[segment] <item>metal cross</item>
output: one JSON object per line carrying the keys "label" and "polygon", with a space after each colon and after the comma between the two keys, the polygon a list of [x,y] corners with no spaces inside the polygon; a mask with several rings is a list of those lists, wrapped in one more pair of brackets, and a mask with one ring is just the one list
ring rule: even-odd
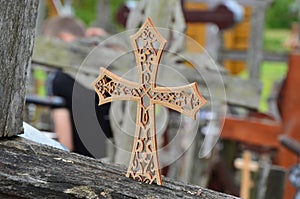
{"label": "metal cross", "polygon": [[109,102],[119,100],[132,100],[137,102],[137,106],[136,129],[131,158],[126,176],[139,181],[145,182],[150,184],[155,181],[158,185],[162,184],[157,152],[156,130],[155,121],[155,103],[175,110],[195,119],[195,114],[206,101],[200,94],[197,84],[193,83],[185,86],[177,87],[162,87],[156,86],[156,81],[158,66],[166,41],[159,33],[153,24],[149,17],[136,34],[130,37],[133,45],[136,62],[138,69],[138,83],[126,80],[112,73],[104,68],[100,67],[100,74],[92,84],[99,97],[99,105]]}

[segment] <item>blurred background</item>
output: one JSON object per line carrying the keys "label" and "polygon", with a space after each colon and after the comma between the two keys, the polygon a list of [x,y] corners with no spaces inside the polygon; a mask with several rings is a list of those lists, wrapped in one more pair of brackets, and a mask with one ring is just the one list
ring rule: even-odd
{"label": "blurred background", "polygon": [[[67,124],[69,120],[65,121],[58,117],[54,110],[67,108],[71,113],[72,122],[72,93],[71,100],[59,93],[53,75],[60,71],[79,82],[77,89],[83,89],[94,103],[94,92],[87,89],[88,80],[97,77],[99,65],[106,65],[118,55],[130,49],[130,45],[122,40],[109,40],[99,52],[84,62],[86,57],[94,47],[111,36],[133,28],[138,28],[147,16],[151,16],[155,24],[186,34],[189,39],[181,41],[181,37],[174,34],[167,39],[171,45],[167,47],[196,61],[194,63],[169,56],[161,60],[166,64],[175,64],[178,70],[192,82],[197,80],[202,93],[209,103],[198,113],[196,124],[172,111],[163,109],[157,112],[161,122],[159,127],[164,134],[159,142],[163,146],[167,146],[177,132],[182,133],[176,142],[177,147],[172,147],[158,156],[165,157],[181,154],[176,162],[163,168],[163,174],[178,180],[200,185],[219,191],[247,198],[268,199],[293,198],[299,185],[297,172],[300,172],[298,160],[299,151],[300,105],[300,94],[297,90],[300,77],[299,64],[299,15],[300,3],[296,0],[176,0],[169,1],[120,0],[40,0],[37,28],[37,33],[32,62],[32,66],[27,98],[25,121],[38,129],[51,138],[62,141],[71,151],[127,166],[125,155],[120,155],[113,145],[119,143],[118,136],[125,143],[125,138],[116,133],[118,125],[128,130],[125,109],[131,105],[116,105],[100,111],[99,122],[103,128],[105,136],[110,139],[109,143],[100,137],[93,138],[96,146],[98,141],[101,146],[96,153],[80,141],[73,139],[82,139],[73,124],[69,134],[73,135],[69,139],[64,137],[67,126],[62,125],[63,133],[59,134],[58,124],[60,120]],[[123,63],[131,63],[132,59],[124,57],[121,61],[112,62],[112,71],[118,72]],[[194,75],[196,65],[203,66],[208,82]],[[114,124],[109,119],[112,110],[116,110],[121,117]],[[212,89],[218,93],[222,88],[226,95],[226,101],[220,100],[218,95],[211,94]],[[184,147],[184,138],[192,140],[188,147]],[[95,67],[79,69],[82,63],[87,66],[92,65]],[[217,105],[210,103],[212,98],[218,98]],[[222,78],[222,86],[217,79],[219,73]],[[73,79],[71,90],[77,83]],[[203,48],[196,47],[194,42],[200,44]],[[78,73],[85,77],[75,77]],[[187,136],[188,132],[196,133]]]}

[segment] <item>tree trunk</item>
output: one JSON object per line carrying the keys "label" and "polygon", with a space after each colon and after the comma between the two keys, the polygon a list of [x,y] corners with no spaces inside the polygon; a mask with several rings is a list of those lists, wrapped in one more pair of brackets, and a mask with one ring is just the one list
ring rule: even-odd
{"label": "tree trunk", "polygon": [[1,70],[0,77],[0,137],[9,137],[23,132],[22,126],[25,91],[26,81],[30,63],[34,39],[36,18],[38,5],[38,0],[0,0],[0,45],[0,66]]}
{"label": "tree trunk", "polygon": [[42,198],[88,198],[92,199],[101,198],[149,198],[153,199],[158,198],[185,198],[220,199],[238,199],[238,198],[199,187],[195,185],[189,185],[182,183],[163,177],[163,185],[159,186],[155,184],[145,184],[125,177],[126,169],[102,162],[98,160],[72,153],[70,153],[47,146],[44,146],[19,137],[2,140],[0,144],[0,198],[33,198],[37,199]]}

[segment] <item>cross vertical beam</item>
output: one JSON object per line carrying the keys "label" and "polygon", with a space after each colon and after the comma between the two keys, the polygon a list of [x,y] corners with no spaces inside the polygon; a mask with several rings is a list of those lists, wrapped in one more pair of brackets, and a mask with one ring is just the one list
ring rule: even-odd
{"label": "cross vertical beam", "polygon": [[253,185],[253,181],[251,179],[251,171],[256,171],[260,168],[259,167],[258,163],[251,161],[251,155],[250,151],[246,150],[243,154],[243,159],[236,159],[234,163],[235,167],[242,170],[242,179],[240,193],[240,197],[244,198],[245,199],[250,199],[250,189],[251,189]]}
{"label": "cross vertical beam", "polygon": [[150,18],[148,18],[138,32],[130,38],[133,46],[136,62],[138,69],[138,83],[126,80],[110,72],[104,68],[100,68],[100,74],[97,79],[93,82],[93,86],[99,97],[99,105],[116,100],[130,100],[137,101],[137,106],[136,129],[131,158],[126,176],[150,184],[155,181],[158,185],[162,184],[157,152],[156,132],[155,123],[155,104],[162,105],[182,113],[194,119],[197,111],[207,102],[201,95],[196,83],[191,84],[179,87],[156,87],[156,80],[158,67],[166,40],[162,37],[154,26]]}

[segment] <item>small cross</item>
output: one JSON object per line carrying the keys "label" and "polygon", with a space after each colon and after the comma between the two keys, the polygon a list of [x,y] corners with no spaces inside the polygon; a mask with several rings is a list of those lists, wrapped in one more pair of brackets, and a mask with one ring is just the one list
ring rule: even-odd
{"label": "small cross", "polygon": [[194,119],[197,111],[207,102],[200,94],[197,84],[195,83],[179,87],[162,87],[156,86],[156,80],[159,63],[166,41],[159,33],[153,24],[149,17],[136,34],[130,37],[133,45],[136,62],[138,69],[138,83],[126,80],[112,73],[104,68],[100,67],[100,74],[92,84],[99,97],[99,105],[109,102],[119,100],[132,100],[137,102],[137,106],[136,129],[131,158],[126,176],[139,181],[145,182],[150,184],[155,181],[158,185],[162,184],[157,152],[156,130],[155,121],[155,104],[162,105],[182,113]]}
{"label": "small cross", "polygon": [[235,167],[242,170],[241,185],[240,193],[240,197],[244,199],[249,199],[250,197],[250,189],[251,189],[253,185],[253,181],[251,179],[250,172],[253,171],[257,171],[259,168],[259,166],[257,162],[255,162],[251,161],[251,155],[250,151],[247,150],[243,152],[243,157],[241,160],[240,158],[236,159],[234,163]]}

